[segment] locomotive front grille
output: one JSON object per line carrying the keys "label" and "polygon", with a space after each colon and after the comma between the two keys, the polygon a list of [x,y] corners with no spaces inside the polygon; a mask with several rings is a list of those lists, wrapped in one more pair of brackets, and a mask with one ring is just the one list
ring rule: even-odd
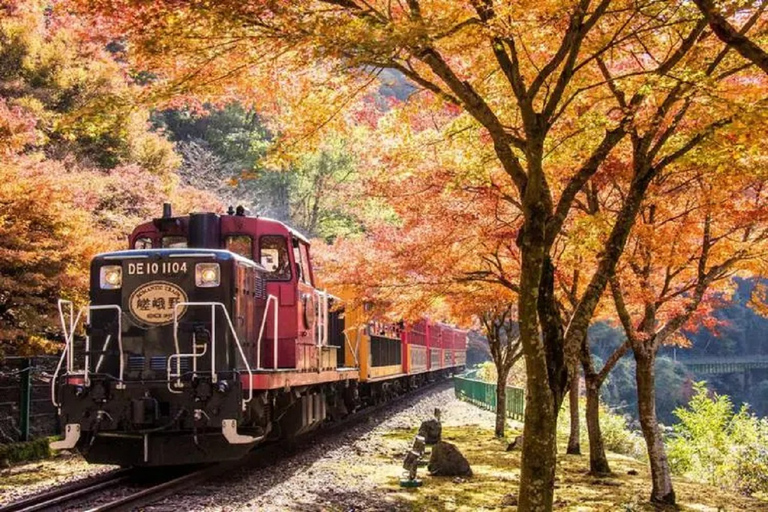
{"label": "locomotive front grille", "polygon": [[145,356],[128,356],[128,372],[140,372],[144,370],[145,362]]}
{"label": "locomotive front grille", "polygon": [[[144,372],[147,368],[146,364],[148,359],[144,356],[138,355],[133,355],[128,357],[127,372]],[[149,370],[153,372],[166,372],[167,368],[167,362],[168,358],[165,356],[153,356],[149,358]],[[190,371],[191,365],[189,358],[175,359],[172,361],[171,368],[173,373],[184,373]]]}
{"label": "locomotive front grille", "polygon": [[150,358],[150,370],[155,371],[162,371],[166,370],[166,366],[167,358],[163,356],[154,356]]}

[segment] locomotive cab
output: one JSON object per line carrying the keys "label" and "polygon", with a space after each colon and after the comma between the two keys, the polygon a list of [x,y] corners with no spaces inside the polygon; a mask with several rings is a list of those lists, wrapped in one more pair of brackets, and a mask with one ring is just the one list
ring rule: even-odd
{"label": "locomotive cab", "polygon": [[[229,251],[258,263],[264,268],[268,303],[263,339],[265,344],[264,358],[260,360],[262,368],[304,371],[330,370],[344,365],[344,326],[343,315],[334,305],[335,298],[316,287],[310,252],[310,243],[304,236],[279,221],[263,217],[249,217],[239,208],[235,215],[197,214],[173,218],[169,212],[162,218],[138,226],[129,239],[132,248],[165,248],[199,246],[202,242],[207,246]],[[197,219],[205,216],[205,228],[202,232],[196,227],[204,224]]]}

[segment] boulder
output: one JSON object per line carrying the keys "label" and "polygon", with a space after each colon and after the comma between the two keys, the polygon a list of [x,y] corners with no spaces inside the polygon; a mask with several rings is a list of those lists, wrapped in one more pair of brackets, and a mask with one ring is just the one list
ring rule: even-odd
{"label": "boulder", "polygon": [[461,453],[455,445],[441,441],[435,444],[432,450],[427,470],[433,475],[442,476],[472,476],[472,470],[467,460]]}
{"label": "boulder", "polygon": [[512,443],[510,443],[506,449],[506,451],[522,450],[524,439],[525,438],[521,435],[516,437],[515,438]]}
{"label": "boulder", "polygon": [[424,437],[424,442],[428,445],[433,445],[437,443],[441,440],[441,436],[442,428],[440,422],[436,419],[431,419],[422,422],[417,435]]}
{"label": "boulder", "polygon": [[512,494],[507,494],[502,498],[501,505],[503,507],[508,507],[517,506],[518,504],[518,499],[516,495]]}

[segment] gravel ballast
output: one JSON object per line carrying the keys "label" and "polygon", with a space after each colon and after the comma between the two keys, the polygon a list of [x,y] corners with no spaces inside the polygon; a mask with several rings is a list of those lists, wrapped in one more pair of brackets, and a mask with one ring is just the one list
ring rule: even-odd
{"label": "gravel ballast", "polygon": [[[342,429],[341,433],[322,436],[310,446],[303,447],[297,454],[283,458],[265,468],[244,470],[232,475],[230,481],[220,480],[177,495],[173,499],[158,503],[147,509],[157,512],[167,510],[248,511],[379,511],[408,510],[407,506],[392,499],[387,490],[381,486],[382,475],[396,483],[401,474],[403,458],[412,440],[412,436],[402,436],[404,429],[416,429],[423,420],[432,418],[435,408],[441,409],[443,426],[477,425],[493,426],[494,414],[455,399],[452,385],[444,384],[413,399],[376,414],[360,424]],[[399,431],[400,436],[395,442],[387,436]],[[427,470],[419,468],[420,475]]]}

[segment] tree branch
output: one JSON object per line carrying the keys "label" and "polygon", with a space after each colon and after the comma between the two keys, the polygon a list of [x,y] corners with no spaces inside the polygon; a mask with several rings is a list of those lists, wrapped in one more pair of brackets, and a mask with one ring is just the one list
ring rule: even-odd
{"label": "tree branch", "polygon": [[699,8],[705,19],[717,37],[733,48],[746,59],[752,62],[768,74],[768,52],[764,51],[760,47],[730,24],[720,12],[715,8],[713,0],[692,0]]}

